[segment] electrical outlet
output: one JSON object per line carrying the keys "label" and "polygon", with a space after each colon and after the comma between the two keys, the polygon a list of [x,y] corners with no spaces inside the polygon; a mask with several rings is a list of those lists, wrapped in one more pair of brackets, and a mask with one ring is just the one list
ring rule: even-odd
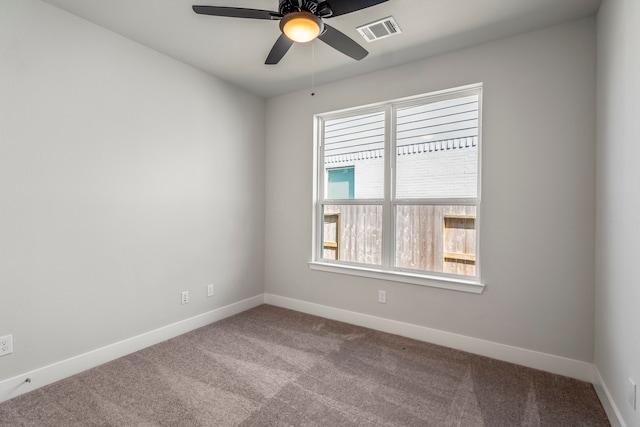
{"label": "electrical outlet", "polygon": [[214,295],[214,286],[213,284],[209,284],[207,288],[207,296],[210,297]]}
{"label": "electrical outlet", "polygon": [[378,302],[386,304],[387,300],[387,297],[386,290],[379,290],[378,293]]}
{"label": "electrical outlet", "polygon": [[183,291],[181,295],[181,304],[187,304],[189,301],[189,292],[187,291]]}
{"label": "electrical outlet", "polygon": [[12,335],[8,335],[6,336],[0,337],[0,356],[6,355],[11,353],[13,352],[12,341]]}
{"label": "electrical outlet", "polygon": [[637,409],[636,404],[637,406],[636,393],[636,385],[632,378],[630,377],[629,376],[628,391],[628,400],[634,410],[635,410]]}

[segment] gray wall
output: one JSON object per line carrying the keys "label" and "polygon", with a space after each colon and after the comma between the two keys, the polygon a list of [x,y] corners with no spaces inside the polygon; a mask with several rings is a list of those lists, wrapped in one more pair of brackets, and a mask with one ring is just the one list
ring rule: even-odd
{"label": "gray wall", "polygon": [[604,0],[598,16],[598,68],[597,201],[596,316],[595,363],[617,407],[628,426],[640,426],[640,407],[634,412],[627,399],[628,378],[632,377],[640,390],[640,287],[638,283],[638,256],[640,252],[640,153],[638,121],[640,117],[640,28],[640,2],[633,0]]}
{"label": "gray wall", "polygon": [[[266,162],[266,241],[265,286],[268,293],[447,331],[588,362],[593,362],[593,339],[595,208],[595,60],[596,45],[595,18],[591,18],[462,50],[401,66],[317,87],[313,98],[309,89],[268,99],[267,105]],[[484,82],[482,176],[483,180],[481,238],[482,276],[487,287],[483,296],[310,270],[312,193],[312,114],[319,113],[479,82]],[[377,289],[388,289],[388,304],[377,304]]]}
{"label": "gray wall", "polygon": [[[0,13],[0,335],[14,334],[14,353],[0,358],[0,380],[40,367],[263,293],[264,227],[264,100],[87,22],[35,0],[1,0]],[[180,306],[180,291],[189,289],[192,303]],[[206,284],[216,284],[216,297],[206,299]]]}

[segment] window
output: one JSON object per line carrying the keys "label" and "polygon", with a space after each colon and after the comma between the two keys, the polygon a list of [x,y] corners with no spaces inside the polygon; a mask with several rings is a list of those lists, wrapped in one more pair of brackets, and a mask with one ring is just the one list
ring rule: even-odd
{"label": "window", "polygon": [[370,106],[316,116],[314,242],[312,268],[422,284],[429,284],[442,287],[481,292],[478,258],[479,243],[477,233],[480,198],[480,154],[481,84]]}
{"label": "window", "polygon": [[346,167],[344,168],[327,169],[327,199],[354,199],[354,167]]}

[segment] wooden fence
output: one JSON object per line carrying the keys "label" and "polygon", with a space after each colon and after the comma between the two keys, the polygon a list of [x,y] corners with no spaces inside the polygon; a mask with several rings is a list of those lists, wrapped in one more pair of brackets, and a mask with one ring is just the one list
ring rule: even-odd
{"label": "wooden fence", "polygon": [[[463,275],[475,275],[476,230],[475,226],[476,206],[433,206],[399,205],[396,210],[396,247],[395,266],[400,268],[424,271],[442,272]],[[382,243],[382,207],[378,205],[326,205],[325,210],[323,258],[377,265],[381,265]]]}

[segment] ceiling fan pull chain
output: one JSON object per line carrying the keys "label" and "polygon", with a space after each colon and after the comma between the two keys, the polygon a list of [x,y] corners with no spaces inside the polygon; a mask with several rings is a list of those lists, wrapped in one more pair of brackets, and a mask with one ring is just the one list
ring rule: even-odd
{"label": "ceiling fan pull chain", "polygon": [[311,43],[312,61],[312,68],[311,83],[312,89],[311,96],[315,96],[315,41],[314,39]]}

